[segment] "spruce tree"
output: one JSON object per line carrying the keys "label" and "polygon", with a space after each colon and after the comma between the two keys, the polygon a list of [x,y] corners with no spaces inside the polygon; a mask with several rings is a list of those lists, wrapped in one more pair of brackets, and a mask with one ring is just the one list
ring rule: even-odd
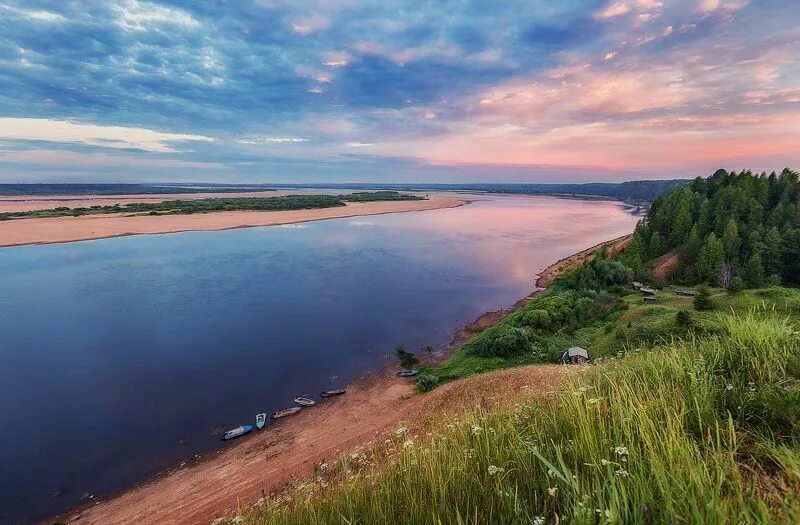
{"label": "spruce tree", "polygon": [[761,255],[759,252],[755,252],[749,259],[743,270],[743,279],[748,288],[758,288],[763,286],[764,282],[764,275]]}

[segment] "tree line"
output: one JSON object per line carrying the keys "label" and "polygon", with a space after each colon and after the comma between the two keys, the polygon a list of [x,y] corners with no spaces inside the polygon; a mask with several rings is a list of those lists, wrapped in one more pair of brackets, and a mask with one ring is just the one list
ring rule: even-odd
{"label": "tree line", "polygon": [[645,218],[637,225],[632,242],[620,259],[641,278],[649,278],[650,261],[666,254],[677,254],[679,264],[671,270],[670,279],[688,284],[706,283],[724,287],[759,287],[765,284],[800,283],[800,187],[798,173],[787,168],[780,173],[754,175],[751,171],[731,172],[721,169],[705,180],[699,177],[686,187],[672,191],[654,200]]}

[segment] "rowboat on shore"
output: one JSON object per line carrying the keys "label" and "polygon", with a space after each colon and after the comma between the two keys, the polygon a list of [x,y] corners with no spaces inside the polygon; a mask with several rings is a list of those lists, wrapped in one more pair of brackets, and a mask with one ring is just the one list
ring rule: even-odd
{"label": "rowboat on shore", "polygon": [[321,397],[326,398],[341,395],[345,393],[346,393],[346,389],[338,389],[334,390],[330,390],[321,392],[320,395]]}
{"label": "rowboat on shore", "polygon": [[297,413],[302,409],[299,407],[294,407],[281,410],[272,414],[271,418],[275,420],[292,415]]}
{"label": "rowboat on shore", "polygon": [[311,407],[315,405],[316,403],[315,401],[309,398],[300,396],[300,397],[295,397],[294,402],[304,407]]}
{"label": "rowboat on shore", "polygon": [[266,424],[267,413],[260,413],[256,415],[256,426],[259,430],[264,428]]}
{"label": "rowboat on shore", "polygon": [[251,432],[253,427],[250,425],[243,425],[236,428],[230,430],[225,433],[222,438],[224,440],[228,440],[236,438],[248,433]]}
{"label": "rowboat on shore", "polygon": [[410,369],[408,370],[401,370],[398,375],[401,377],[413,377],[417,375],[418,374],[418,370],[414,369]]}

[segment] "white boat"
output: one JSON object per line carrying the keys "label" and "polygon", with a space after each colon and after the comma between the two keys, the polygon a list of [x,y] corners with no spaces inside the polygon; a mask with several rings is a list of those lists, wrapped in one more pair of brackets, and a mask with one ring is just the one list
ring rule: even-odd
{"label": "white boat", "polygon": [[236,438],[248,433],[254,428],[250,425],[243,425],[236,428],[230,430],[225,433],[222,439],[224,440],[228,440]]}
{"label": "white boat", "polygon": [[267,414],[265,413],[260,413],[256,415],[256,426],[259,430],[264,428],[266,424]]}
{"label": "white boat", "polygon": [[417,375],[418,374],[418,370],[414,369],[410,369],[408,370],[402,370],[397,374],[401,377],[413,377]]}
{"label": "white boat", "polygon": [[304,407],[311,407],[315,405],[316,403],[315,401],[309,398],[300,396],[300,397],[295,397],[294,402]]}
{"label": "white boat", "polygon": [[277,419],[289,416],[297,413],[302,409],[299,407],[294,407],[281,410],[272,414],[271,418],[275,420]]}

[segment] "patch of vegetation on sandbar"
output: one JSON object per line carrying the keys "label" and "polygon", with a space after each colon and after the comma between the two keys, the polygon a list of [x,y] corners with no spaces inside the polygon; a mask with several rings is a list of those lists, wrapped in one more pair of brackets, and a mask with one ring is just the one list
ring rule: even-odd
{"label": "patch of vegetation on sandbar", "polygon": [[0,213],[0,220],[10,220],[30,218],[46,218],[90,215],[119,214],[173,215],[218,212],[218,211],[280,211],[329,208],[346,206],[347,202],[356,203],[387,201],[409,201],[424,200],[424,197],[391,191],[379,191],[375,192],[361,192],[339,195],[291,195],[271,197],[221,198],[211,198],[180,200],[168,200],[163,202],[119,204],[104,206],[79,207],[75,208],[63,207],[41,210]]}

